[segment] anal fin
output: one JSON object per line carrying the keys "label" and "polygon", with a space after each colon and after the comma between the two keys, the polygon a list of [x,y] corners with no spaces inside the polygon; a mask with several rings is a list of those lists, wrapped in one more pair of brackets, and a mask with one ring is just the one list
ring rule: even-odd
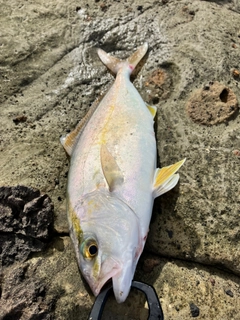
{"label": "anal fin", "polygon": [[176,174],[177,170],[183,165],[186,159],[184,159],[172,165],[165,167],[156,169],[153,188],[154,188],[153,192],[154,198],[155,198],[167,192],[173,188],[174,188],[177,183],[179,179],[179,174]]}

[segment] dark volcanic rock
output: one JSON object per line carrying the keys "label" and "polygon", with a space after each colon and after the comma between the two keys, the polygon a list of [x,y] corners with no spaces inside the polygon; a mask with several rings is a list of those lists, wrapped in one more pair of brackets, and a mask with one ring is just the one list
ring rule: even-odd
{"label": "dark volcanic rock", "polygon": [[50,313],[54,304],[52,300],[45,297],[46,293],[46,286],[43,281],[39,280],[34,275],[34,270],[28,270],[30,264],[24,263],[26,264],[18,265],[7,270],[7,271],[2,279],[3,285],[2,293],[0,303],[0,320],[30,319],[35,320],[45,319],[43,320],[51,319],[51,315]]}
{"label": "dark volcanic rock", "polygon": [[192,317],[198,317],[199,315],[199,309],[194,303],[190,303],[190,309]]}
{"label": "dark volcanic rock", "polygon": [[45,246],[47,241],[50,239],[53,222],[53,205],[50,199],[47,195],[40,195],[39,190],[22,186],[15,187],[0,187],[0,255],[3,267],[11,264],[15,261],[25,261],[31,252],[40,252]]}

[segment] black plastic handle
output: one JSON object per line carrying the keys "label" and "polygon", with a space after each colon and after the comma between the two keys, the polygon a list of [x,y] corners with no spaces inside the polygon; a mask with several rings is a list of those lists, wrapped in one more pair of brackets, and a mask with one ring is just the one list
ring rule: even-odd
{"label": "black plastic handle", "polygon": [[[131,287],[135,288],[141,291],[145,294],[149,309],[149,313],[148,320],[164,320],[163,312],[157,295],[155,289],[151,286],[147,284],[140,282],[136,281],[132,281],[132,285]],[[100,292],[96,299],[89,316],[88,320],[100,320],[103,312],[104,307],[109,296],[112,291],[112,284],[110,284]]]}

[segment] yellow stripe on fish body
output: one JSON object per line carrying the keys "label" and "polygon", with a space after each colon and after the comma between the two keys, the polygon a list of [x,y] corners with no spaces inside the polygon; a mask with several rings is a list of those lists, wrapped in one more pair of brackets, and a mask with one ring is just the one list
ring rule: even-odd
{"label": "yellow stripe on fish body", "polygon": [[80,226],[80,222],[79,218],[78,218],[76,213],[72,207],[70,203],[68,206],[68,214],[70,222],[71,225],[72,223],[73,232],[78,240],[80,244],[83,238],[83,232]]}
{"label": "yellow stripe on fish body", "polygon": [[101,145],[106,144],[107,140],[106,141],[107,137],[107,133],[109,132],[109,122],[111,121],[111,117],[113,113],[114,109],[114,105],[111,105],[108,110],[107,113],[105,123],[103,128],[99,136],[99,144]]}

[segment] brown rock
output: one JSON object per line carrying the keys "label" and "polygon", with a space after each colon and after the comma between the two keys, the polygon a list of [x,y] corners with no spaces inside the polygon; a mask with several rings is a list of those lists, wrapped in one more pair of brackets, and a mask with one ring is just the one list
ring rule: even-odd
{"label": "brown rock", "polygon": [[160,260],[155,258],[156,259],[150,258],[146,259],[145,258],[143,265],[142,269],[144,270],[142,271],[148,272],[146,273],[152,272],[154,268],[160,264]]}
{"label": "brown rock", "polygon": [[236,96],[232,90],[226,86],[216,81],[217,82],[211,82],[207,85],[202,88],[195,91],[187,103],[187,111],[189,116],[194,122],[205,125],[215,125],[223,122],[229,119],[238,109],[238,102]]}
{"label": "brown rock", "polygon": [[168,65],[168,63],[153,71],[151,73],[147,79],[145,83],[145,86],[148,92],[147,99],[150,103],[151,104],[155,105],[156,104],[160,101],[167,99],[169,97],[173,90],[173,77],[174,73],[173,69],[174,69],[173,65],[170,63]]}

